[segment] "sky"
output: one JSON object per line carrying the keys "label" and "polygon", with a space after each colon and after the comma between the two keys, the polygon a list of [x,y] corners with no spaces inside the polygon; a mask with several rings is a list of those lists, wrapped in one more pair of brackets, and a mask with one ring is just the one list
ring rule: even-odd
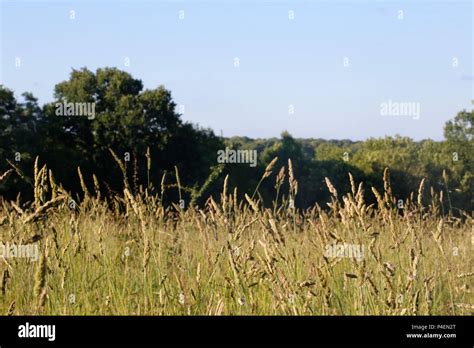
{"label": "sky", "polygon": [[[187,0],[180,1],[106,0],[64,1],[0,0],[0,83],[13,90],[18,98],[24,91],[33,92],[41,104],[53,101],[54,85],[68,79],[73,68],[117,67],[142,80],[145,88],[150,89],[163,85],[170,90],[185,120],[213,129],[217,135],[259,138],[278,137],[285,129],[295,137],[363,140],[367,138],[400,135],[416,139],[443,139],[443,125],[461,110],[473,109],[473,1],[443,1],[433,0],[389,1],[355,0],[337,1]],[[389,114],[380,111],[389,104]]]}

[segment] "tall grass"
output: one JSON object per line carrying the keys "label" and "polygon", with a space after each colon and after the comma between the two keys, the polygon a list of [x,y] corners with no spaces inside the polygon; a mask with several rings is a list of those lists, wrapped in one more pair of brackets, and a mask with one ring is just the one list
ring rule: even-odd
{"label": "tall grass", "polygon": [[[277,172],[275,187],[276,198],[271,208],[265,208],[257,189],[242,201],[237,198],[237,188],[230,187],[226,176],[219,203],[210,197],[200,209],[192,205],[183,210],[177,205],[164,207],[162,197],[166,189],[182,190],[177,167],[175,171],[177,185],[167,188],[163,179],[160,195],[151,195],[146,188],[131,190],[122,162],[114,155],[124,175],[124,194],[106,198],[100,191],[98,180],[94,175],[95,195],[88,191],[79,167],[78,173],[84,193],[83,201],[77,202],[55,181],[52,173],[35,161],[34,202],[22,206],[17,202],[2,202],[0,210],[0,241],[18,245],[33,241],[39,245],[40,257],[37,263],[18,258],[0,258],[0,313],[7,315],[60,314],[205,315],[266,315],[275,314],[298,315],[436,315],[445,314],[468,315],[473,313],[472,278],[473,216],[466,213],[462,217],[444,216],[440,208],[440,194],[431,190],[431,203],[423,205],[424,180],[420,185],[419,192],[403,202],[403,209],[397,209],[397,200],[392,194],[389,170],[384,172],[384,192],[369,188],[377,200],[377,205],[366,205],[364,187],[349,174],[351,193],[340,196],[328,177],[325,182],[332,197],[327,210],[317,206],[302,212],[292,205],[299,188],[289,160],[288,168],[274,168],[276,161],[267,167],[260,182],[270,180],[273,169]],[[327,256],[327,246],[346,244],[363,247],[363,258]],[[283,193],[280,188],[288,177],[289,192]],[[14,169],[0,176],[4,182]]]}

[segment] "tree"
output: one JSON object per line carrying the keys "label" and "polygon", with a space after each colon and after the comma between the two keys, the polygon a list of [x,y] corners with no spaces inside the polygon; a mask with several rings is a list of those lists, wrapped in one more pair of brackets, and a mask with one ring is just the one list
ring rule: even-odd
{"label": "tree", "polygon": [[448,121],[445,125],[444,131],[444,135],[447,140],[451,142],[472,142],[474,139],[474,131],[473,127],[474,121],[474,111],[470,112],[464,111],[459,112],[456,117],[452,120]]}
{"label": "tree", "polygon": [[[55,88],[55,101],[45,106],[42,127],[45,158],[68,186],[73,189],[77,189],[77,180],[76,169],[79,165],[89,182],[93,173],[106,182],[114,189],[120,189],[122,184],[121,173],[117,170],[110,170],[117,167],[108,150],[110,148],[124,161],[131,176],[146,177],[146,154],[149,147],[152,157],[153,172],[150,179],[156,181],[160,179],[163,170],[173,170],[175,164],[180,169],[182,183],[190,185],[204,181],[210,167],[215,164],[216,159],[212,154],[222,147],[220,140],[210,130],[198,128],[181,120],[181,115],[176,112],[176,105],[169,90],[162,86],[144,90],[143,83],[126,72],[113,68],[98,69],[95,73],[85,68],[72,71],[69,80],[57,84]],[[93,117],[62,117],[57,115],[57,108],[62,103],[93,103],[95,113]]]}
{"label": "tree", "polygon": [[464,110],[457,114],[455,118],[447,122],[444,129],[444,135],[447,141],[446,146],[450,154],[450,160],[449,167],[445,169],[450,175],[449,185],[453,188],[452,196],[455,201],[459,202],[459,207],[472,212],[474,205],[474,197],[472,193],[474,192],[474,159],[474,131],[473,127],[474,121],[474,111],[468,112]]}
{"label": "tree", "polygon": [[14,198],[20,192],[26,193],[24,198],[27,199],[31,197],[31,192],[28,188],[32,181],[32,171],[34,160],[40,150],[40,137],[38,124],[41,118],[41,109],[38,105],[37,100],[31,93],[22,93],[23,101],[17,101],[12,91],[0,85],[0,173],[11,168],[7,160],[24,169],[23,172],[24,178],[22,179],[16,175],[12,175],[7,182],[0,186],[0,192],[10,198]]}

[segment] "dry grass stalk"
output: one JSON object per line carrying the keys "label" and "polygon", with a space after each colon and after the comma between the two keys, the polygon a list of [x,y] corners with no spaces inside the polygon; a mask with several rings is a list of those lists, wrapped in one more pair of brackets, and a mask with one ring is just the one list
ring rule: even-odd
{"label": "dry grass stalk", "polygon": [[[0,257],[0,263],[8,267],[0,275],[1,311],[8,314],[31,314],[31,294],[18,279],[29,276],[34,285],[34,297],[37,313],[48,314],[66,313],[83,314],[264,314],[284,315],[361,314],[407,315],[412,314],[469,314],[466,299],[470,290],[468,284],[473,275],[467,257],[455,257],[451,252],[454,246],[458,247],[459,256],[466,255],[466,246],[472,238],[472,218],[469,214],[458,220],[441,214],[439,196],[432,194],[431,208],[419,214],[424,185],[406,201],[404,216],[398,215],[393,205],[388,170],[384,173],[384,195],[371,188],[379,206],[367,206],[364,200],[363,185],[349,175],[350,193],[340,195],[329,179],[325,181],[331,194],[332,210],[328,211],[316,206],[306,211],[288,208],[288,201],[275,199],[273,210],[258,194],[258,199],[243,193],[245,199],[238,199],[237,187],[233,188],[233,197],[229,196],[231,177],[225,176],[220,203],[209,197],[205,207],[187,207],[176,214],[176,208],[164,206],[162,200],[166,184],[163,176],[161,194],[152,195],[150,190],[131,191],[128,185],[124,187],[123,195],[110,193],[111,201],[105,201],[95,198],[85,202],[77,202],[77,209],[72,210],[59,203],[67,199],[70,195],[53,181],[51,172],[36,165],[37,202],[22,205],[19,201],[0,204],[5,222],[0,227],[1,236],[21,244],[32,236],[43,236],[41,244],[44,250],[33,273],[29,262],[11,261]],[[74,292],[76,284],[83,284],[85,271],[91,283],[83,286],[74,306],[60,304],[53,295]],[[298,188],[290,160],[288,166],[289,187],[282,197],[293,198]],[[349,254],[337,255],[340,246],[358,246],[366,248],[360,260]],[[285,182],[285,167],[281,167],[275,179],[276,195]],[[276,164],[273,160],[267,167],[261,180],[269,177]],[[176,306],[178,294],[182,294],[183,302]],[[96,255],[97,230],[100,254]],[[182,185],[177,176],[175,188]],[[96,188],[99,181],[93,176]],[[45,199],[49,191],[52,199]],[[337,204],[338,197],[344,204]]]}

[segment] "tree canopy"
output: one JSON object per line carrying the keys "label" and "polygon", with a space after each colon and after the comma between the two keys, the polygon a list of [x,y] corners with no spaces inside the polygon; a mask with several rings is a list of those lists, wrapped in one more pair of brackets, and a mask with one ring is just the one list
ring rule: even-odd
{"label": "tree canopy", "polygon": [[[0,170],[4,171],[14,165],[24,177],[16,176],[0,186],[0,194],[12,198],[19,193],[28,200],[34,161],[37,156],[52,169],[57,181],[73,193],[81,192],[77,168],[81,169],[86,185],[93,186],[93,175],[100,179],[100,184],[111,190],[121,190],[123,179],[109,150],[113,151],[124,163],[127,171],[136,183],[148,182],[153,187],[160,187],[164,173],[178,170],[182,186],[198,190],[204,186],[209,194],[219,195],[225,174],[230,174],[231,184],[239,188],[239,194],[252,191],[268,164],[277,156],[279,166],[286,165],[291,160],[302,189],[297,198],[297,204],[304,208],[316,203],[324,204],[329,197],[323,181],[326,176],[338,187],[349,191],[348,172],[369,185],[382,187],[381,174],[385,168],[391,168],[391,178],[396,195],[403,199],[416,190],[423,177],[434,190],[445,192],[451,208],[472,211],[474,186],[473,112],[462,111],[446,124],[444,129],[445,141],[422,140],[418,142],[403,136],[373,138],[363,141],[311,139],[295,139],[287,132],[283,132],[280,138],[254,140],[246,137],[222,138],[216,136],[213,131],[183,121],[169,90],[162,86],[152,89],[145,89],[142,82],[126,72],[113,68],[103,68],[93,71],[84,68],[71,71],[69,79],[58,83],[54,89],[54,100],[40,107],[32,93],[23,93],[20,101],[16,99],[12,90],[0,85]],[[234,149],[252,149],[258,152],[258,164],[255,169],[246,164],[218,165],[216,152],[227,147]],[[88,117],[74,117],[58,112],[58,108],[72,104],[93,105],[93,114]],[[260,187],[262,197],[273,196],[275,174]],[[151,159],[152,169],[148,168]]]}

